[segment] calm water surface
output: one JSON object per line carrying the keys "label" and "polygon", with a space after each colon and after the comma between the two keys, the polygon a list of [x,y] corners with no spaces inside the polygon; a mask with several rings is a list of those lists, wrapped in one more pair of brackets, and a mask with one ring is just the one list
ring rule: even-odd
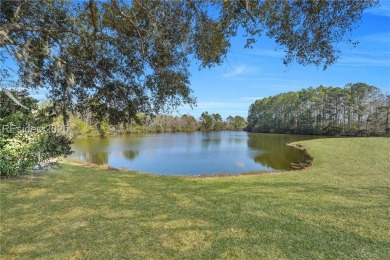
{"label": "calm water surface", "polygon": [[250,171],[267,170],[277,170],[288,169],[290,162],[298,163],[304,160],[302,153],[285,144],[296,141],[318,138],[314,136],[290,135],[265,134],[229,131],[222,132],[206,132],[163,134],[131,135],[103,138],[77,139],[73,145],[73,158],[98,164],[108,164],[113,167],[125,168],[138,171],[166,175],[191,175],[223,173],[228,174],[236,174]]}

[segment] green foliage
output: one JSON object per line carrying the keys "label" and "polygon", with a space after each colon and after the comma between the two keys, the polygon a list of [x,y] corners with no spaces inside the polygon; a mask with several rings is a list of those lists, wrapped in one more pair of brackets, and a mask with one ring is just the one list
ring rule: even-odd
{"label": "green foliage", "polygon": [[96,136],[98,133],[96,129],[91,125],[87,123],[83,120],[75,117],[71,117],[70,120],[70,133],[75,137],[79,137],[77,136],[83,137]]}
{"label": "green foliage", "polygon": [[213,118],[209,115],[207,111],[202,113],[200,118],[199,118],[201,126],[201,129],[204,131],[210,131],[212,130],[213,122]]}
{"label": "green foliage", "polygon": [[37,155],[33,153],[36,152],[36,146],[38,142],[37,137],[19,133],[13,138],[5,138],[5,136],[0,134],[0,176],[14,176],[18,175],[34,165],[37,161]]}
{"label": "green foliage", "polygon": [[49,159],[64,155],[68,155],[72,153],[70,147],[71,141],[63,135],[52,133],[31,133],[20,131],[12,138],[5,138],[5,136],[0,134],[0,176],[10,177],[11,176],[16,176],[25,172],[35,166],[37,166],[41,163],[46,161]]}
{"label": "green foliage", "polygon": [[[44,107],[38,107],[38,101],[28,96],[27,91],[11,91],[12,95],[20,102],[30,110],[27,110],[15,104],[11,99],[0,92],[0,176],[15,176],[24,173],[33,167],[45,162],[49,159],[64,155],[69,155],[71,150],[69,138],[60,132],[58,127],[51,125],[53,117],[48,116]],[[33,112],[29,109],[38,109]]]}
{"label": "green foliage", "polygon": [[41,161],[43,161],[61,156],[66,156],[71,154],[72,153],[71,148],[72,141],[65,135],[59,133],[53,132],[46,132],[42,134],[41,133],[40,141],[37,148],[40,153],[40,157]]}
{"label": "green foliage", "polygon": [[192,116],[187,114],[180,117],[176,116],[166,115],[159,115],[155,117],[142,120],[138,123],[134,123],[126,127],[126,132],[133,133],[146,133],[183,132],[206,131],[240,130],[243,130],[246,125],[245,119],[239,116],[233,118],[237,121],[229,123],[229,118],[225,122],[222,118],[220,114],[209,114],[207,111],[202,113],[198,121]]}
{"label": "green foliage", "polygon": [[250,106],[248,118],[248,130],[257,132],[293,133],[306,134],[341,135],[365,136],[370,135],[383,135],[388,134],[389,113],[390,109],[386,96],[382,94],[378,88],[362,83],[348,84],[344,88],[319,86],[318,88],[301,89],[301,91],[285,93],[270,97],[258,100]]}
{"label": "green foliage", "polygon": [[185,114],[180,119],[181,124],[180,125],[180,130],[186,132],[190,132],[197,131],[199,127],[198,124],[198,122],[193,116]]}
{"label": "green foliage", "polygon": [[11,127],[19,127],[23,128],[35,123],[34,119],[31,115],[31,111],[38,109],[38,101],[28,96],[28,90],[23,90],[19,91],[15,90],[8,90],[18,101],[30,110],[27,110],[18,105],[13,101],[0,89],[0,131],[9,136],[13,136],[14,133],[7,131],[3,131],[3,126]]}
{"label": "green foliage", "polygon": [[[180,116],[165,115],[163,114],[152,117],[141,113],[137,114],[137,119],[120,125],[110,125],[108,120],[104,120],[101,122],[93,120],[93,116],[87,112],[83,115],[77,113],[69,117],[69,128],[68,135],[73,138],[97,136],[104,136],[120,134],[149,133],[164,133],[183,132],[206,131],[220,131],[229,130],[240,131],[245,129],[247,124],[244,118],[240,116],[230,116],[224,121],[219,114],[210,114],[206,111],[198,122],[192,115],[186,114]],[[61,114],[60,116],[53,118],[54,120],[52,124],[55,129],[63,129],[63,118]]]}
{"label": "green foliage", "polygon": [[30,132],[20,131],[12,138],[8,138],[1,134],[0,135],[0,176],[10,177],[11,176],[16,176],[23,173],[42,162],[52,158],[64,155],[68,155],[71,153],[70,146],[71,142],[64,136],[53,133],[39,132]]}
{"label": "green foliage", "polygon": [[232,130],[242,130],[246,128],[247,124],[247,123],[243,117],[239,116],[235,116],[233,119],[232,126]]}
{"label": "green foliage", "polygon": [[103,121],[101,124],[100,128],[103,134],[104,135],[108,135],[110,131],[110,126],[108,122],[107,121]]}

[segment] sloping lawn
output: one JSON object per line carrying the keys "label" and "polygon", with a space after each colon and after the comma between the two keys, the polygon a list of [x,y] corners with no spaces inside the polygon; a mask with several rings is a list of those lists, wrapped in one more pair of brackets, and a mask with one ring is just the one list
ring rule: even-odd
{"label": "sloping lawn", "polygon": [[21,258],[62,259],[76,258],[83,259],[278,259],[390,259],[390,138],[344,138],[339,139],[321,139],[300,142],[314,158],[313,166],[308,169],[280,174],[246,175],[231,177],[196,178],[159,176],[120,171],[111,171],[64,162],[58,170],[21,179],[0,180],[1,224],[1,259]]}

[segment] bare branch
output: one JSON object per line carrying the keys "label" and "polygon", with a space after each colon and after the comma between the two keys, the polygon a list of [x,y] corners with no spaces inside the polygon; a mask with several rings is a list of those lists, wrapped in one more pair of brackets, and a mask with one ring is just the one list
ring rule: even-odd
{"label": "bare branch", "polygon": [[27,110],[28,110],[30,109],[26,107],[22,104],[13,96],[11,92],[10,92],[6,89],[5,88],[1,88],[0,90],[4,92],[14,103],[22,107]]}

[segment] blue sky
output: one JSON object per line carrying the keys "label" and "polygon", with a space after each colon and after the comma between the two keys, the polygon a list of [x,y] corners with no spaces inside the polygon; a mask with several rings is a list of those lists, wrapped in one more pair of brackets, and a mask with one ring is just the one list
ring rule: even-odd
{"label": "blue sky", "polygon": [[203,111],[211,113],[220,113],[223,118],[232,115],[247,116],[249,105],[257,99],[274,95],[280,93],[299,90],[303,88],[314,87],[321,85],[342,87],[349,83],[363,82],[380,88],[383,93],[390,94],[390,0],[382,0],[380,6],[366,11],[362,17],[362,21],[352,33],[352,40],[360,42],[355,48],[345,43],[339,43],[338,47],[341,51],[340,58],[325,71],[314,66],[302,66],[295,63],[285,66],[282,61],[284,54],[283,50],[270,39],[265,36],[261,37],[252,49],[244,49],[245,40],[239,35],[233,39],[231,48],[223,65],[209,69],[198,70],[198,64],[194,61],[191,67],[191,86],[197,99],[197,106],[192,109],[188,106],[183,106],[178,109],[180,114],[188,113],[198,118]]}

